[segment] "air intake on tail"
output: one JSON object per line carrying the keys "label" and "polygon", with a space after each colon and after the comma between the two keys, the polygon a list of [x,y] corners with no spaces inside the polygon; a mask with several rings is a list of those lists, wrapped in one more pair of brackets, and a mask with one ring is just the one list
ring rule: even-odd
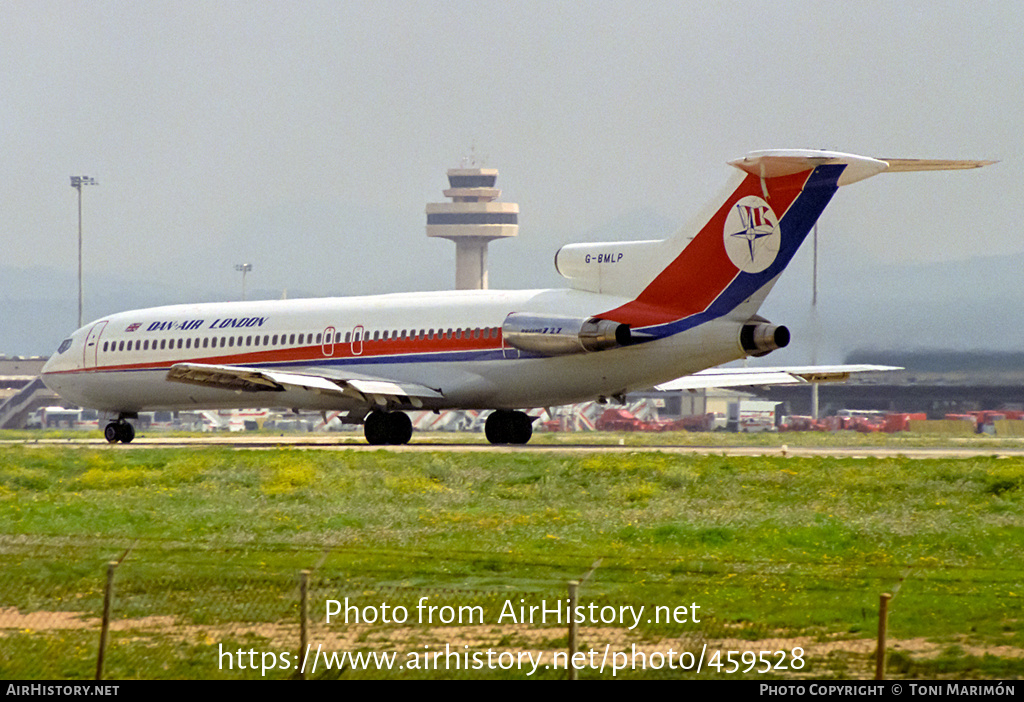
{"label": "air intake on tail", "polygon": [[740,342],[743,349],[750,355],[758,357],[763,356],[774,350],[787,346],[790,341],[790,333],[787,327],[774,325],[766,323],[744,324],[740,332]]}

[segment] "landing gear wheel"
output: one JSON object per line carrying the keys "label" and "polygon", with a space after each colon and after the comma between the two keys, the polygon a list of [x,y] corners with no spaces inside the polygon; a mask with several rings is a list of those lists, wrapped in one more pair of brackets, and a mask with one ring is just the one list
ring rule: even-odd
{"label": "landing gear wheel", "polygon": [[373,411],[366,419],[364,423],[364,436],[370,445],[400,445],[408,443],[412,437],[413,429],[411,421],[404,412],[393,412]]}
{"label": "landing gear wheel", "polygon": [[520,445],[528,443],[532,435],[532,419],[523,411],[497,410],[487,417],[485,424],[485,434],[489,442],[493,444],[513,444]]}
{"label": "landing gear wheel", "polygon": [[524,412],[517,411],[512,413],[510,444],[524,445],[528,443],[532,436],[532,419]]}
{"label": "landing gear wheel", "polygon": [[386,413],[379,411],[373,411],[366,419],[364,423],[364,435],[368,443],[372,445],[383,445],[387,443],[388,434],[387,427],[388,423]]}
{"label": "landing gear wheel", "polygon": [[107,424],[104,430],[104,438],[110,443],[129,443],[135,438],[135,431],[133,425],[126,421],[121,420]]}
{"label": "landing gear wheel", "polygon": [[389,429],[388,443],[394,445],[402,445],[406,444],[411,440],[413,429],[411,419],[404,412],[391,412],[387,414]]}

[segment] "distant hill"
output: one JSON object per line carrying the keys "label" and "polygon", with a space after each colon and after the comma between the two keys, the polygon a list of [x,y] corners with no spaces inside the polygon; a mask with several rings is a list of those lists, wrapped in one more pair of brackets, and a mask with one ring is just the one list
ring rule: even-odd
{"label": "distant hill", "polygon": [[855,350],[847,356],[845,363],[859,364],[899,365],[910,371],[933,373],[950,373],[964,371],[983,373],[1024,372],[1024,351],[954,351],[938,349],[928,350],[917,349],[901,351],[887,350]]}

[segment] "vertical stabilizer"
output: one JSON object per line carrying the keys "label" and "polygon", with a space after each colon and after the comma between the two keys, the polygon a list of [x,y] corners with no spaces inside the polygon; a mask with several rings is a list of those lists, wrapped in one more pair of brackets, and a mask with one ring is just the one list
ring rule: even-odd
{"label": "vertical stabilizer", "polygon": [[[729,163],[741,171],[725,193],[682,232],[662,242],[638,242],[632,259],[626,260],[631,251],[623,244],[607,244],[590,275],[602,282],[601,292],[632,297],[630,302],[598,316],[629,325],[633,328],[672,333],[712,319],[727,317],[742,321],[752,316],[796,252],[838,188],[887,171],[935,170],[971,168],[989,164],[985,161],[933,161],[898,159],[883,160],[835,152],[804,150],[756,151]],[[604,270],[621,263],[612,276]]]}

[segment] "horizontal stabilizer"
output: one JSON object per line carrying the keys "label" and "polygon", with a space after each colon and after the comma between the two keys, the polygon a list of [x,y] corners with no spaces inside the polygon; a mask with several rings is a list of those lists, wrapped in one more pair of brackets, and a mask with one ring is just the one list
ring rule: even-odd
{"label": "horizontal stabilizer", "polygon": [[972,160],[913,159],[887,159],[880,159],[888,164],[887,172],[902,172],[948,170],[960,170],[977,168],[998,163],[998,161]]}
{"label": "horizontal stabilizer", "polygon": [[791,175],[825,165],[842,164],[846,166],[837,184],[841,186],[862,180],[882,172],[902,172],[971,169],[993,164],[998,161],[927,159],[888,159],[872,158],[837,152],[826,151],[789,149],[755,151],[728,163],[750,174],[765,179]]}

